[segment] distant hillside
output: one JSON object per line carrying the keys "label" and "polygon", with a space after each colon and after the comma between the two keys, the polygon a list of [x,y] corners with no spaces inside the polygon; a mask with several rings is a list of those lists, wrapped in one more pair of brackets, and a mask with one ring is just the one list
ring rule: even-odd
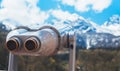
{"label": "distant hillside", "polygon": [[0,23],[0,32],[7,32],[8,31],[5,25],[1,23],[3,22],[0,22]]}

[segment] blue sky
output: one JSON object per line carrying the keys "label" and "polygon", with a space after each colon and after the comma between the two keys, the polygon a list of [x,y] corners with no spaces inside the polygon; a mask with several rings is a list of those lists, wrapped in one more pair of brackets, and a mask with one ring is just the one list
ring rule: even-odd
{"label": "blue sky", "polygon": [[83,18],[88,18],[92,20],[93,21],[98,24],[103,24],[106,20],[107,22],[108,18],[115,14],[116,14],[120,15],[120,4],[119,0],[112,0],[111,4],[105,9],[101,12],[95,12],[94,10],[90,10],[86,12],[82,12],[78,11],[75,10],[74,6],[64,5],[59,1],[51,0],[40,0],[38,3],[38,5],[41,9],[42,10],[46,11],[52,9],[57,9],[59,5],[60,7],[63,11],[69,11],[71,13],[75,13],[79,15],[85,17]]}
{"label": "blue sky", "polygon": [[17,25],[19,22],[19,25],[23,25],[38,24],[38,23],[41,24],[41,23],[43,24],[47,21],[52,21],[52,19],[56,19],[56,18],[60,20],[74,20],[81,16],[94,22],[100,25],[101,25],[106,21],[113,15],[117,14],[120,15],[120,4],[119,0],[12,0],[12,2],[9,0],[0,0],[0,21],[3,21],[5,25],[6,24],[12,24],[12,26],[16,25],[16,22],[18,22]]}

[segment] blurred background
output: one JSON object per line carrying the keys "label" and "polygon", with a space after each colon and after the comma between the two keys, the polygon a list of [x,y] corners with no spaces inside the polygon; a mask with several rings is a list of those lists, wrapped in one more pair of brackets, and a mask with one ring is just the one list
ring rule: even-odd
{"label": "blurred background", "polygon": [[[59,28],[65,29],[65,32],[72,31],[77,31],[81,34],[92,33],[108,33],[114,36],[119,37],[120,35],[120,7],[119,0],[11,0],[0,0],[0,70],[7,70],[8,66],[8,62],[9,52],[5,49],[5,45],[4,45],[6,38],[7,34],[15,28],[19,26],[26,26],[34,29],[39,28],[44,25],[51,25],[55,26]],[[120,50],[116,49],[107,49],[109,50],[103,49],[93,49],[89,50],[81,49],[77,48],[76,61],[76,71],[120,71]],[[18,62],[18,70],[21,71],[68,71],[69,55],[68,53],[64,53],[62,54],[46,57],[41,57],[21,56],[17,56]],[[63,53],[65,51],[70,51],[67,49],[63,49]]]}
{"label": "blurred background", "polygon": [[[76,64],[75,68],[76,66],[76,71],[120,71],[120,51],[118,50],[112,50],[98,49],[88,50],[81,49],[77,50]],[[68,71],[69,55],[68,53],[64,53],[66,54],[62,54],[46,57],[40,57],[24,56],[17,56],[18,62],[17,61],[18,67],[18,71],[41,71],[39,70],[44,71]],[[5,47],[4,44],[6,36],[8,32],[7,30],[3,29],[1,29],[1,27],[4,27],[4,25],[0,25],[0,66],[0,70],[7,70],[8,66],[8,58],[9,52],[3,47]],[[64,49],[64,51],[68,51],[68,49]]]}

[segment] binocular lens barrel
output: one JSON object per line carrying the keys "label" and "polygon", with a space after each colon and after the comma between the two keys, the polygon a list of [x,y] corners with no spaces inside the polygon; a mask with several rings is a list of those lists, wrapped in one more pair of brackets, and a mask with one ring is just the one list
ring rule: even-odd
{"label": "binocular lens barrel", "polygon": [[24,48],[28,51],[32,51],[37,49],[41,46],[38,45],[40,44],[38,40],[39,39],[33,38],[29,38],[25,41]]}
{"label": "binocular lens barrel", "polygon": [[11,39],[6,42],[6,46],[9,51],[13,51],[19,48],[20,43],[19,42],[19,41],[14,38],[12,39]]}

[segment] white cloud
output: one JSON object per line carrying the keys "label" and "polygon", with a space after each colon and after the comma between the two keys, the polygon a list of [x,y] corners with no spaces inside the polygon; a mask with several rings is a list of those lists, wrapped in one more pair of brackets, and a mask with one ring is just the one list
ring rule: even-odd
{"label": "white cloud", "polygon": [[108,7],[109,7],[112,1],[113,0],[62,0],[62,3],[65,5],[74,6],[77,11],[82,12],[86,12],[90,10],[94,10],[96,12],[101,12]]}
{"label": "white cloud", "polygon": [[12,28],[16,27],[17,26],[23,26],[21,25],[26,26],[30,26],[31,28],[31,25],[35,27],[34,23],[35,24],[39,24],[38,23],[41,25],[46,22],[47,19],[50,18],[50,14],[51,15],[55,17],[60,20],[76,20],[79,16],[79,15],[72,13],[74,14],[72,14],[67,11],[62,11],[60,8],[60,6],[57,10],[41,11],[39,7],[37,7],[38,0],[12,0],[12,2],[9,0],[3,0],[2,5],[1,3],[2,9],[0,9],[0,21],[4,21],[2,22],[8,26],[12,26]]}
{"label": "white cloud", "polygon": [[50,11],[51,15],[52,15],[56,18],[60,20],[72,20],[70,21],[75,20],[80,16],[74,13],[72,14],[67,11],[63,11],[60,9],[57,10],[52,10]]}
{"label": "white cloud", "polygon": [[[12,2],[9,0],[3,0],[2,4],[1,2],[2,9],[0,9],[0,21],[6,21],[7,19],[18,22],[18,24],[25,25],[27,25],[39,23],[44,23],[45,21],[49,16],[50,15],[46,12],[40,10],[37,6],[37,4],[38,0],[12,0]],[[12,24],[14,22],[8,22]]]}

